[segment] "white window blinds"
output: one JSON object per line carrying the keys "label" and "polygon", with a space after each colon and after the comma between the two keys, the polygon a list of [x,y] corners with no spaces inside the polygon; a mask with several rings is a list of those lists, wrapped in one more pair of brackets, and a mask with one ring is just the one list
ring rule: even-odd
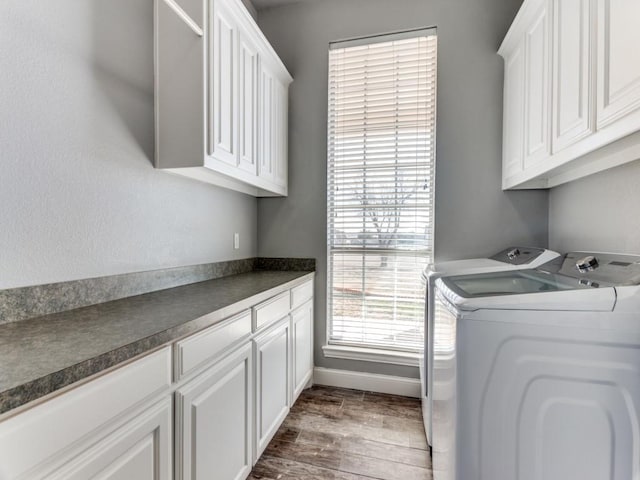
{"label": "white window blinds", "polygon": [[420,275],[431,257],[433,242],[433,215],[435,146],[437,37],[434,28],[405,34],[375,37],[375,41],[365,44],[361,41],[332,44],[329,55],[328,155],[328,344],[408,351],[419,351],[423,344],[424,285]]}

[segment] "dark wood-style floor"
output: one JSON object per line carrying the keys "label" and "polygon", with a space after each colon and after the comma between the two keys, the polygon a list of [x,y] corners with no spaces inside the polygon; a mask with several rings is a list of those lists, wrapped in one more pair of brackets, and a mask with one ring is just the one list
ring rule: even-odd
{"label": "dark wood-style floor", "polygon": [[328,387],[315,386],[303,392],[279,430],[252,471],[249,480],[340,480],[373,479],[396,480],[428,480],[432,478],[430,458],[427,448],[422,420],[419,400],[410,398]]}

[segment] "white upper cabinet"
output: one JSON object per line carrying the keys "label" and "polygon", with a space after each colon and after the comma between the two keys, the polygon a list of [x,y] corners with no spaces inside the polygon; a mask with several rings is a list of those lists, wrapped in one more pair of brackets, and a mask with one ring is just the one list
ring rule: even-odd
{"label": "white upper cabinet", "polygon": [[225,1],[213,1],[211,11],[210,34],[208,40],[208,49],[211,54],[208,76],[209,85],[208,142],[208,155],[213,156],[215,160],[226,163],[235,167],[239,165],[238,142],[238,124],[237,119],[239,96],[238,80],[239,30],[238,23]]}
{"label": "white upper cabinet", "polygon": [[[287,112],[288,87],[292,78],[240,0],[155,0],[156,110],[156,167],[189,177],[256,196],[287,195],[286,169],[287,161],[286,131],[288,127]],[[268,89],[263,84],[265,72],[269,76]]]}
{"label": "white upper cabinet", "polygon": [[531,167],[538,167],[549,157],[551,146],[550,109],[551,111],[550,90],[551,51],[549,38],[551,29],[551,14],[548,0],[530,0],[525,2],[501,46],[499,53],[504,59],[503,152],[503,188],[511,188],[513,179],[521,178]]}
{"label": "white upper cabinet", "polygon": [[524,133],[524,51],[523,45],[517,45],[505,61],[504,98],[503,129],[503,176],[508,177],[521,172],[523,168],[524,143],[523,139]]}
{"label": "white upper cabinet", "polygon": [[239,168],[253,175],[257,175],[258,159],[258,88],[258,69],[259,61],[258,50],[251,37],[241,32],[239,43],[239,126]]}
{"label": "white upper cabinet", "polygon": [[288,103],[287,99],[288,91],[286,87],[277,77],[274,66],[264,60],[260,66],[260,94],[261,102],[259,112],[260,123],[259,148],[258,156],[260,160],[259,167],[259,177],[281,186],[287,186],[287,155]]}
{"label": "white upper cabinet", "polygon": [[640,14],[640,3],[630,0],[525,0],[499,51],[505,61],[503,149],[503,188],[548,188],[640,158],[640,62],[635,54],[635,46],[640,45],[640,30],[637,25]]}
{"label": "white upper cabinet", "polygon": [[549,14],[546,1],[541,3],[530,25],[526,30],[524,35],[525,55],[525,92],[524,153],[524,168],[527,169],[531,165],[547,158],[550,152],[549,119],[549,68],[550,64],[549,43]]}
{"label": "white upper cabinet", "polygon": [[288,89],[280,82],[276,82],[276,97],[277,115],[275,121],[275,128],[274,137],[277,141],[275,156],[275,183],[285,187],[288,183],[288,164],[287,160],[288,142]]}
{"label": "white upper cabinet", "polygon": [[556,153],[592,133],[594,128],[593,101],[593,72],[591,31],[592,17],[590,8],[591,0],[564,0],[554,2],[553,38],[555,39],[553,53],[553,64],[556,68],[553,73],[553,102],[552,131],[553,153]]}
{"label": "white upper cabinet", "polygon": [[632,112],[637,111],[640,107],[640,56],[638,52],[640,45],[640,2],[633,0],[598,0],[598,19],[597,24],[598,40],[598,128],[602,128]]}
{"label": "white upper cabinet", "polygon": [[275,180],[275,148],[276,143],[275,132],[275,112],[276,108],[275,87],[275,79],[270,69],[267,62],[261,62],[260,69],[260,110],[259,117],[260,121],[259,148],[259,177],[270,182]]}

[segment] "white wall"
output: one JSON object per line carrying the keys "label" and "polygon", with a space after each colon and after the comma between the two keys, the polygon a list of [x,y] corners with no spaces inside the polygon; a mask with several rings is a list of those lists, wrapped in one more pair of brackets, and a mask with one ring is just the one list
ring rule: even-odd
{"label": "white wall", "polygon": [[550,191],[549,206],[549,243],[551,248],[561,252],[584,250],[640,254],[640,160],[629,164],[557,187]]}
{"label": "white wall", "polygon": [[289,168],[290,187],[288,199],[259,199],[259,255],[315,257],[318,261],[315,316],[316,322],[316,364],[320,366],[412,376],[417,374],[416,369],[400,369],[391,366],[338,361],[324,358],[320,349],[326,339],[326,169],[327,53],[329,41],[372,34],[433,25],[438,27],[439,44],[437,169],[436,180],[436,236],[435,255],[438,260],[490,255],[510,244],[526,244],[546,246],[548,240],[547,221],[547,191],[501,192],[501,163],[503,62],[496,52],[521,2],[516,0],[315,0],[258,11],[259,24],[294,77],[290,90]]}
{"label": "white wall", "polygon": [[[153,169],[153,0],[11,0],[0,2],[0,288],[12,287],[256,256],[257,200]],[[233,231],[241,234],[241,249],[233,251]]]}

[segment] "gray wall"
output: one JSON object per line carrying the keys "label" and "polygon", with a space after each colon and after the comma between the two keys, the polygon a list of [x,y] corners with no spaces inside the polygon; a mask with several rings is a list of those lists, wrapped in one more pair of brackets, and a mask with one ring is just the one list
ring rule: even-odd
{"label": "gray wall", "polygon": [[[0,2],[0,288],[4,288],[256,256],[257,200],[153,169],[153,0],[23,0]],[[233,231],[241,234],[241,250],[233,250]]]}
{"label": "gray wall", "polygon": [[257,20],[257,11],[254,5],[251,0],[241,0],[253,18]]}
{"label": "gray wall", "polygon": [[551,248],[563,252],[575,250],[604,251],[640,254],[640,162],[636,161],[623,166],[554,188],[550,191],[549,204],[549,243]]}
{"label": "gray wall", "polygon": [[327,51],[329,41],[377,33],[431,25],[437,26],[439,38],[438,119],[436,198],[436,235],[435,256],[439,260],[485,256],[511,243],[546,246],[548,238],[547,223],[547,192],[541,191],[502,193],[501,188],[502,88],[503,63],[496,51],[522,0],[516,0],[318,0],[262,10],[258,13],[259,24],[295,78],[290,90],[289,195],[287,199],[260,199],[258,205],[258,254],[264,256],[309,256],[318,258],[315,363],[320,366],[412,376],[418,375],[415,369],[325,359],[320,348],[325,342],[326,287],[326,157]]}

